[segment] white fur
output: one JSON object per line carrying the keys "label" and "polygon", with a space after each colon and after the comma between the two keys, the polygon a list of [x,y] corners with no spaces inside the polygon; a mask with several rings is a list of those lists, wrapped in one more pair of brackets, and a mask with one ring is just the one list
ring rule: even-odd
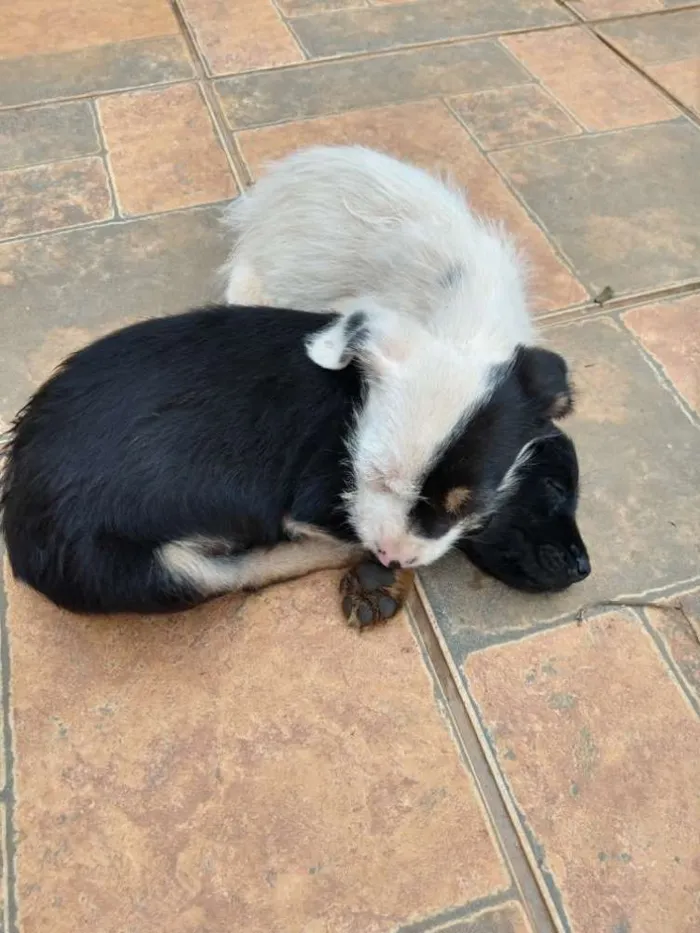
{"label": "white fur", "polygon": [[[227,302],[256,303],[314,311],[370,310],[370,335],[362,349],[374,382],[357,423],[352,445],[355,486],[349,497],[351,521],[364,545],[411,566],[430,563],[446,552],[465,528],[459,525],[437,541],[412,535],[407,516],[415,503],[421,481],[452,434],[490,392],[494,367],[510,360],[517,344],[534,344],[534,332],[526,304],[523,266],[517,251],[503,230],[470,212],[463,195],[419,169],[362,147],[319,147],[299,152],[271,167],[260,181],[227,209],[226,221],[236,240],[227,264]],[[320,366],[339,369],[343,352],[342,328],[330,327],[308,346],[309,356]]]}

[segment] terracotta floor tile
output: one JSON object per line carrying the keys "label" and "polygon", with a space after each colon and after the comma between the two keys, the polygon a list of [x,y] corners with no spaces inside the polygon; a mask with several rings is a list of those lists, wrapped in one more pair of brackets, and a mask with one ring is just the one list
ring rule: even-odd
{"label": "terracotta floor tile", "polygon": [[477,653],[467,660],[465,674],[504,773],[530,832],[549,885],[558,890],[573,933],[672,930],[676,933],[694,933],[700,925],[697,817],[700,812],[700,788],[696,779],[700,757],[700,724],[640,623],[624,614],[610,614]]}
{"label": "terracotta floor tile", "polygon": [[315,120],[239,133],[237,137],[243,154],[254,175],[258,174],[265,163],[281,157],[297,148],[320,143],[335,144],[352,142],[383,150],[431,170],[447,172],[464,186],[476,208],[488,215],[503,220],[514,233],[527,251],[533,265],[532,276],[533,303],[536,310],[552,309],[576,303],[586,297],[585,291],[558,259],[544,235],[522,209],[499,177],[448,110],[440,102],[430,101],[372,110],[361,111]]}
{"label": "terracotta floor tile", "polygon": [[184,207],[221,200],[235,196],[237,189],[223,150],[212,125],[206,106],[196,85],[183,84],[161,89],[107,96],[98,101],[98,109],[119,205],[124,214],[133,215]]}
{"label": "terracotta floor tile", "polygon": [[568,0],[568,5],[587,20],[602,19],[608,17],[623,16],[636,13],[652,12],[663,9],[663,3],[659,0]]}
{"label": "terracotta floor tile", "polygon": [[347,933],[382,933],[396,926],[507,888],[510,883],[488,830],[477,795],[434,698],[433,685],[406,622],[401,619],[362,639],[343,625],[338,609],[337,574],[327,574],[268,590],[256,597],[222,600],[173,619],[93,619],[64,615],[27,589],[8,585],[14,680],[19,887],[24,930],[162,933],[230,932],[232,928],[258,933],[332,930]]}
{"label": "terracotta floor tile", "polygon": [[611,50],[579,27],[506,37],[501,40],[510,50],[561,102],[588,130],[598,131],[626,127],[670,119],[677,115],[677,110],[650,84],[628,66]]}
{"label": "terracotta floor tile", "polygon": [[487,40],[389,53],[360,60],[339,61],[236,77],[215,82],[231,129],[244,129],[254,126],[316,117],[336,112],[483,90],[527,81],[529,76],[497,42]]}
{"label": "terracotta floor tile", "polygon": [[84,94],[92,94],[112,90],[185,79],[193,76],[193,70],[183,38],[179,36],[167,36],[163,38],[133,40],[102,45],[97,47],[62,53],[29,56],[0,62],[0,106],[12,106]]}
{"label": "terracotta floor tile", "polygon": [[13,169],[43,162],[56,161],[99,152],[100,146],[94,113],[90,103],[86,101],[76,101],[39,108],[0,112],[0,170]]}
{"label": "terracotta floor tile", "polygon": [[7,423],[54,364],[74,347],[132,320],[182,311],[219,297],[215,274],[226,256],[228,246],[221,232],[220,207],[194,209],[140,220],[69,231],[0,245],[0,415]]}
{"label": "terracotta floor tile", "polygon": [[700,57],[658,65],[647,66],[646,71],[673,96],[688,108],[700,113]]}
{"label": "terracotta floor tile", "polygon": [[422,572],[423,584],[452,652],[460,660],[469,652],[502,638],[506,633],[527,630],[598,601],[670,586],[697,576],[699,563],[697,530],[700,525],[700,486],[697,481],[697,465],[700,461],[700,433],[681,410],[671,393],[663,387],[629,334],[613,321],[607,319],[551,329],[546,334],[548,343],[569,361],[577,394],[577,414],[561,424],[577,443],[581,473],[580,525],[590,553],[593,573],[586,581],[559,595],[537,596],[516,593],[476,572],[457,554]]}
{"label": "terracotta floor tile", "polygon": [[697,57],[700,44],[700,9],[671,11],[663,16],[632,18],[598,27],[600,33],[608,39],[631,59],[643,66],[670,62]]}
{"label": "terracotta floor tile", "polygon": [[284,15],[290,16],[342,9],[367,7],[368,3],[367,0],[277,0],[276,5]]}
{"label": "terracotta floor tile", "polygon": [[497,3],[483,3],[478,0],[414,0],[409,3],[338,12],[290,20],[291,25],[305,50],[313,57],[323,57],[356,52],[377,51],[415,43],[474,36],[567,23],[573,20],[572,15],[553,0],[501,0]]}
{"label": "terracotta floor tile", "polygon": [[86,158],[0,173],[0,202],[3,206],[0,216],[0,238],[29,234],[108,219],[114,214],[104,164],[100,158]]}
{"label": "terracotta floor tile", "polygon": [[685,592],[663,601],[669,606],[669,610],[656,609],[650,608],[645,610],[646,615],[654,628],[663,640],[669,653],[677,665],[690,689],[700,702],[700,588]]}
{"label": "terracotta floor tile", "polygon": [[176,34],[179,28],[168,0],[70,0],[23,0],[20,16],[17,7],[10,3],[0,4],[0,58],[18,58],[24,56],[48,53],[53,54],[132,39],[150,38]]}
{"label": "terracotta floor tile", "polygon": [[538,85],[522,85],[453,98],[448,102],[481,145],[487,150],[545,140],[565,136],[578,135],[583,131],[562,108]]}
{"label": "terracotta floor tile", "polygon": [[414,924],[399,928],[395,933],[444,933],[534,933],[526,918],[522,908],[518,903],[511,902],[501,907],[483,911],[469,917],[445,922],[445,918],[436,920],[435,925],[423,922],[418,926]]}
{"label": "terracotta floor tile", "polygon": [[609,285],[617,295],[672,285],[697,279],[700,259],[700,227],[697,222],[700,199],[700,174],[695,170],[700,161],[700,131],[684,119],[653,126],[634,128],[618,133],[553,142],[494,153],[493,158],[574,266],[581,279],[595,294]]}
{"label": "terracotta floor tile", "polygon": [[270,0],[239,0],[234,4],[224,0],[183,0],[183,10],[213,74],[235,73],[264,68],[270,68],[303,60],[304,56]]}
{"label": "terracotta floor tile", "polygon": [[567,5],[588,20],[604,19],[609,17],[626,16],[631,14],[653,12],[680,7],[691,6],[695,4],[696,0],[567,0]]}
{"label": "terracotta floor tile", "polygon": [[689,404],[700,414],[700,295],[695,294],[679,300],[635,308],[623,315],[623,321],[638,337],[644,346],[663,368],[666,375]]}
{"label": "terracotta floor tile", "polygon": [[6,821],[7,817],[5,804],[0,802],[0,912],[0,929],[7,931],[11,930],[7,910],[6,886],[7,866],[6,841]]}

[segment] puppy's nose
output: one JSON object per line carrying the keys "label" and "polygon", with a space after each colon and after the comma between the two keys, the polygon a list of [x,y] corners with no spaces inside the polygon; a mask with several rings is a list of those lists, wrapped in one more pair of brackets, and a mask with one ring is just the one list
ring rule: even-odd
{"label": "puppy's nose", "polygon": [[587,555],[581,554],[576,556],[575,567],[572,567],[572,576],[575,580],[580,581],[586,578],[590,574],[591,570],[590,560]]}
{"label": "puppy's nose", "polygon": [[392,560],[388,565],[388,569],[391,570],[395,571],[401,569],[401,565],[399,561],[395,560]]}

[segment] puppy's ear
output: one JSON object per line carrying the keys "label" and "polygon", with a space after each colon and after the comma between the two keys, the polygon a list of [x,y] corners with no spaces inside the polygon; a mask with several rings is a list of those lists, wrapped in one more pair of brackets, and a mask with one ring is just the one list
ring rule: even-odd
{"label": "puppy's ear", "polygon": [[306,353],[312,361],[322,368],[332,370],[340,370],[346,368],[350,362],[358,357],[362,348],[369,338],[368,317],[364,311],[355,311],[345,316],[335,316],[331,323],[306,340]]}
{"label": "puppy's ear", "polygon": [[559,354],[541,347],[520,347],[516,360],[516,372],[525,392],[538,406],[542,415],[548,418],[557,419],[567,416],[573,409],[573,390],[570,383],[567,363]]}
{"label": "puppy's ear", "polygon": [[407,353],[406,336],[397,328],[396,316],[391,312],[373,308],[366,310],[356,310],[333,318],[330,324],[306,339],[306,352],[310,359],[322,368],[332,370],[344,369],[353,361],[359,361],[368,373],[375,376],[384,374]]}

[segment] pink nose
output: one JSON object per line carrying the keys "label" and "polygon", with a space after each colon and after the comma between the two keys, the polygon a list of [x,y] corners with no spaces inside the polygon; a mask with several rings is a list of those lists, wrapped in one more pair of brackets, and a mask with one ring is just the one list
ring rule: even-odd
{"label": "pink nose", "polygon": [[379,561],[386,567],[390,569],[398,569],[405,566],[409,566],[414,563],[414,559],[408,560],[404,560],[398,559],[395,549],[378,547],[376,550],[376,555]]}

